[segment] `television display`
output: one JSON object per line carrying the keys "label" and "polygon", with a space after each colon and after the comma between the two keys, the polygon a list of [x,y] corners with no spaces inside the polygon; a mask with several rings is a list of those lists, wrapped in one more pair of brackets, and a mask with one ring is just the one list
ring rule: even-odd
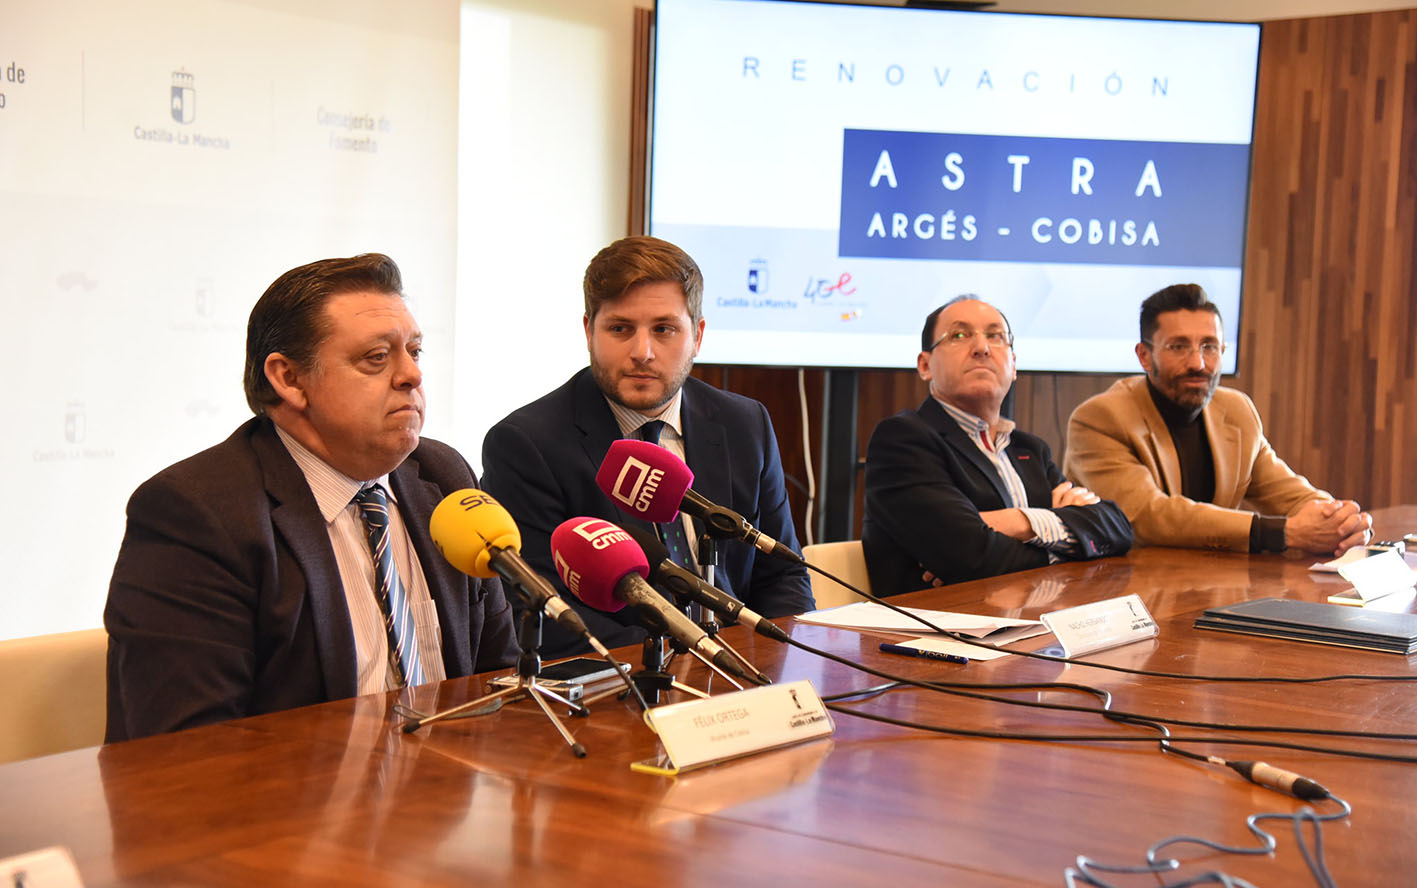
{"label": "television display", "polygon": [[843,367],[911,367],[919,347],[919,327],[928,311],[957,294],[974,293],[1000,307],[1011,321],[1020,369],[1091,372],[1135,371],[1138,306],[1143,297],[1173,282],[1200,282],[1221,309],[1228,341],[1223,370],[1235,372],[1259,39],[1259,25],[944,11],[773,0],[657,0],[650,139],[648,232],[683,246],[705,274],[704,312],[709,324],[699,361],[728,364]]}

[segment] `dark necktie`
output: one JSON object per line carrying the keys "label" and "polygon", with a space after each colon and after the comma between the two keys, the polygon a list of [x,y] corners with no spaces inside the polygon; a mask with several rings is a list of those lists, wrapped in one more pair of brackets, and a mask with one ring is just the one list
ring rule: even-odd
{"label": "dark necktie", "polygon": [[405,588],[400,580],[394,563],[389,528],[388,503],[383,489],[378,485],[372,485],[361,490],[354,498],[359,507],[365,523],[375,570],[376,594],[383,613],[390,646],[390,656],[404,684],[423,684],[424,678],[419,658],[415,624]]}
{"label": "dark necktie", "polygon": [[[682,516],[678,516],[672,521],[656,525],[658,534],[669,553],[670,559],[681,566],[692,567],[692,563],[689,557],[689,543],[683,527]],[[640,426],[636,433],[641,440],[657,445],[665,424],[663,420],[652,420]]]}

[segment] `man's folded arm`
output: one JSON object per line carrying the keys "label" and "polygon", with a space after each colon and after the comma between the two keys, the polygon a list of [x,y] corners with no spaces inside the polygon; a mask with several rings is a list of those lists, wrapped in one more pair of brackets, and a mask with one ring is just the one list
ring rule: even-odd
{"label": "man's folded arm", "polygon": [[866,494],[868,498],[867,512],[903,550],[943,582],[955,582],[1048,565],[1047,552],[997,532],[984,521],[979,510],[957,486],[935,452],[927,430],[895,417],[882,421],[868,446]]}
{"label": "man's folded arm", "polygon": [[1071,503],[1046,510],[1063,527],[1064,537],[1054,543],[1050,534],[1050,551],[1067,559],[1082,560],[1125,554],[1135,541],[1133,527],[1121,507],[1081,483],[1075,487],[1068,482],[1045,446],[1043,453],[1054,503]]}

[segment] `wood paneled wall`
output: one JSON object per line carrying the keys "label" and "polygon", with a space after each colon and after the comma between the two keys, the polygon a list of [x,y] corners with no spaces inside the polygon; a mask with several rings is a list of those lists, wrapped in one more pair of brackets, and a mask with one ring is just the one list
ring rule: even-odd
{"label": "wood paneled wall", "polygon": [[[1245,282],[1242,304],[1240,373],[1228,383],[1252,394],[1277,453],[1318,485],[1372,508],[1417,501],[1417,276],[1417,10],[1273,22],[1263,25]],[[1015,417],[1021,426],[1047,439],[1061,463],[1068,416],[1077,404],[1111,384],[1116,375],[1022,373],[1015,388]],[[695,375],[765,402],[773,417],[789,477],[805,479],[797,370],[700,367]],[[877,421],[919,403],[926,390],[913,371],[864,371],[860,375],[858,426],[860,457]],[[805,376],[813,447],[819,443],[823,370],[809,370]],[[790,491],[801,531],[806,495],[794,485]],[[861,514],[859,483],[855,516],[858,533]]]}
{"label": "wood paneled wall", "polygon": [[1417,283],[1412,270],[1417,237],[1417,10],[1267,23],[1263,30],[1238,385],[1256,401],[1275,450],[1316,484],[1372,507],[1417,502],[1417,393],[1413,341],[1417,318]]}

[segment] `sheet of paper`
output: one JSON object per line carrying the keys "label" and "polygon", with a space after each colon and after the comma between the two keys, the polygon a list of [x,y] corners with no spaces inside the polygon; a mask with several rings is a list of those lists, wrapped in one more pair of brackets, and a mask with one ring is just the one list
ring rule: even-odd
{"label": "sheet of paper", "polygon": [[1316,562],[1308,568],[1311,572],[1337,573],[1342,566],[1366,559],[1369,555],[1368,550],[1361,546],[1351,548],[1338,558],[1325,562]]}
{"label": "sheet of paper", "polygon": [[[1048,632],[1040,621],[912,608],[903,608],[909,612],[921,616],[941,629],[984,640],[992,644],[1005,644]],[[798,615],[796,619],[804,622],[841,628],[874,630],[916,635],[929,631],[928,627],[914,619],[873,602],[856,602],[838,607]]]}
{"label": "sheet of paper", "polygon": [[[1365,560],[1375,554],[1374,550],[1361,546],[1356,546],[1351,548],[1338,558],[1325,562],[1316,562],[1308,568],[1311,572],[1330,573],[1339,573],[1342,566]],[[1417,571],[1417,552],[1408,551],[1401,556],[1408,566]]]}
{"label": "sheet of paper", "polygon": [[1340,575],[1353,585],[1360,598],[1366,601],[1411,588],[1417,583],[1417,574],[1407,565],[1406,561],[1393,550],[1388,550],[1351,564],[1342,565],[1339,570]]}

